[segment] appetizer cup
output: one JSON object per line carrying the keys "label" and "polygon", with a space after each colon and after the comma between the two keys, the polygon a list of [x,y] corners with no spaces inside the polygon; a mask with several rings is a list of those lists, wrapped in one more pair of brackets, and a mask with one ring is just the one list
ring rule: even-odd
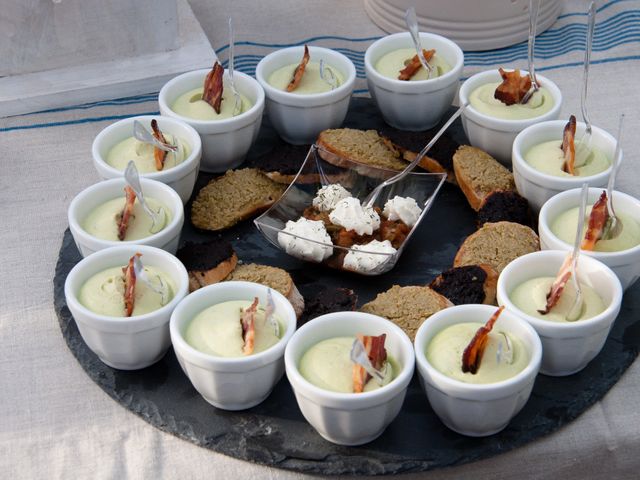
{"label": "appetizer cup", "polygon": [[273,299],[275,304],[275,313],[284,323],[284,331],[279,342],[264,351],[241,357],[228,357],[216,356],[201,352],[186,342],[184,335],[189,324],[198,314],[207,308],[222,302],[238,300],[252,300],[257,296],[261,305],[266,304],[268,288],[257,283],[230,281],[204,287],[192,293],[177,307],[172,315],[170,324],[171,338],[176,356],[182,368],[194,387],[207,402],[218,408],[226,410],[244,410],[259,404],[267,397],[284,373],[283,355],[287,344],[296,329],[296,315],[289,301],[279,292],[272,290]]}
{"label": "appetizer cup", "polygon": [[[116,369],[129,370],[141,369],[153,364],[163,357],[170,346],[169,321],[172,311],[188,293],[188,275],[186,269],[177,258],[163,250],[154,247],[142,245],[123,245],[102,250],[83,259],[70,271],[65,282],[65,299],[78,327],[80,333],[87,346],[107,365]],[[78,296],[83,285],[94,275],[106,269],[118,266],[125,266],[135,253],[141,253],[143,264],[161,269],[172,279],[176,287],[173,298],[165,305],[155,311],[130,317],[113,317],[95,313],[80,303]]]}
{"label": "appetizer cup", "polygon": [[409,32],[402,32],[383,37],[372,44],[366,51],[364,60],[368,87],[385,121],[390,125],[400,130],[419,131],[426,130],[435,126],[449,109],[457,91],[464,61],[464,54],[457,44],[442,36],[429,33],[420,33],[421,42],[426,49],[436,49],[436,55],[442,56],[452,68],[441,76],[421,81],[406,81],[385,77],[376,70],[375,65],[382,56],[392,51],[402,48],[412,48],[413,44]]}
{"label": "appetizer cup", "polygon": [[449,428],[464,435],[477,437],[491,435],[504,429],[513,417],[523,408],[529,397],[540,366],[542,351],[540,340],[534,329],[512,312],[505,309],[497,320],[494,329],[503,329],[516,335],[522,342],[529,358],[527,366],[515,376],[505,380],[488,384],[470,384],[451,378],[437,370],[427,360],[425,351],[432,339],[442,330],[455,324],[469,322],[479,322],[478,327],[486,322],[496,310],[495,306],[470,304],[455,306],[439,311],[422,324],[416,334],[415,343],[416,361],[420,379],[431,406],[442,422]]}
{"label": "appetizer cup", "polygon": [[161,182],[144,178],[140,178],[143,194],[147,197],[155,199],[168,207],[171,220],[162,230],[145,238],[129,241],[118,241],[106,240],[93,236],[82,227],[82,223],[93,210],[108,201],[118,198],[124,198],[124,189],[127,184],[123,178],[114,178],[90,186],[78,194],[72,201],[68,210],[68,217],[69,227],[77,247],[83,257],[87,257],[93,253],[106,248],[124,245],[148,245],[162,249],[172,254],[176,253],[184,220],[184,211],[181,198],[172,188]]}
{"label": "appetizer cup", "polygon": [[[384,318],[360,312],[337,312],[318,317],[300,328],[293,336],[285,351],[285,361],[287,377],[294,391],[299,408],[306,419],[322,437],[331,442],[342,445],[360,445],[372,441],[382,434],[399,412],[404,400],[407,388],[414,372],[414,352],[409,338],[399,327]],[[343,336],[354,336],[360,333],[366,335],[379,335],[386,333],[385,349],[397,362],[401,370],[390,383],[376,390],[360,393],[338,393],[315,386],[304,378],[299,371],[299,364],[302,357],[312,346],[323,340]]]}
{"label": "appetizer cup", "polygon": [[567,323],[544,320],[527,314],[514,305],[509,297],[515,288],[526,281],[540,277],[555,277],[568,253],[567,251],[547,250],[527,254],[511,262],[503,271],[498,279],[497,290],[498,303],[525,320],[536,330],[542,343],[543,351],[540,373],[553,376],[566,376],[580,371],[601,351],[610,330],[620,310],[622,298],[622,288],[618,279],[611,269],[599,261],[587,256],[580,256],[577,272],[579,282],[593,287],[604,301],[606,308],[602,313],[591,318]]}
{"label": "appetizer cup", "polygon": [[[186,92],[203,86],[204,80],[210,69],[204,69],[185,73],[174,78],[165,84],[160,91],[158,99],[160,111],[163,116],[175,118],[193,127],[199,134],[202,140],[202,158],[200,169],[206,172],[222,172],[236,167],[244,161],[247,153],[257,137],[261,124],[264,107],[264,91],[256,81],[250,76],[238,71],[234,71],[234,82],[237,90],[249,100],[252,105],[248,110],[230,118],[215,120],[197,120],[180,115],[172,110],[172,106],[178,97]],[[228,73],[225,69],[223,81],[225,90],[230,88],[228,84]]]}
{"label": "appetizer cup", "polygon": [[[551,227],[559,215],[568,210],[579,206],[581,189],[577,188],[556,195],[547,201],[540,211],[538,224],[541,248],[545,250],[570,250],[574,247],[561,240],[552,232]],[[633,285],[640,276],[640,244],[632,248],[614,252],[602,252],[581,250],[583,254],[596,259],[608,266],[617,275],[624,291]],[[613,203],[616,213],[624,213],[640,223],[640,201],[631,196],[618,191],[613,191]],[[603,190],[602,188],[589,188],[587,205],[593,204],[600,196]]]}
{"label": "appetizer cup", "polygon": [[[547,200],[558,193],[575,188],[580,188],[583,183],[587,183],[592,187],[605,187],[611,172],[611,167],[597,174],[588,176],[557,176],[548,174],[534,168],[524,158],[530,149],[539,144],[557,139],[559,148],[562,143],[563,130],[567,122],[563,120],[555,120],[538,123],[528,127],[518,134],[513,143],[512,158],[513,175],[518,192],[529,201],[532,208],[537,212]],[[616,142],[614,137],[602,129],[594,126],[592,132],[591,146],[599,149],[612,161],[614,157],[616,146]],[[584,135],[585,127],[584,122],[578,122],[576,130],[576,143]]]}
{"label": "appetizer cup", "polygon": [[184,161],[172,168],[152,173],[140,173],[141,177],[159,181],[166,184],[172,188],[179,194],[183,204],[187,202],[193,190],[197,176],[202,152],[202,145],[199,134],[190,126],[184,122],[171,118],[159,116],[138,116],[124,119],[109,125],[98,134],[92,143],[92,154],[94,166],[102,179],[124,178],[124,170],[119,170],[106,162],[109,151],[120,142],[133,136],[133,125],[135,120],[139,121],[150,131],[150,122],[155,118],[161,131],[170,133],[184,140],[188,145],[190,154]]}
{"label": "appetizer cup", "polygon": [[309,45],[311,62],[322,59],[330,66],[340,71],[344,78],[344,83],[330,91],[312,94],[295,94],[275,88],[267,81],[273,72],[286,65],[300,63],[304,50],[303,45],[278,50],[262,58],[256,68],[256,78],[266,93],[267,113],[275,129],[284,140],[292,144],[312,144],[322,130],[340,127],[346,116],[356,76],[355,66],[346,56],[334,50]]}
{"label": "appetizer cup", "polygon": [[[544,114],[533,118],[520,120],[513,120],[497,118],[480,112],[470,105],[465,109],[462,115],[462,123],[466,134],[471,144],[487,152],[506,165],[510,165],[513,144],[517,135],[527,127],[544,121],[558,119],[562,104],[562,95],[560,89],[549,79],[538,74],[536,76],[540,85],[548,90],[553,98],[554,104],[551,110]],[[467,79],[462,85],[459,91],[459,104],[469,103],[469,97],[474,90],[484,84],[502,81],[499,71],[495,69],[478,73]],[[521,70],[522,76],[529,73]]]}

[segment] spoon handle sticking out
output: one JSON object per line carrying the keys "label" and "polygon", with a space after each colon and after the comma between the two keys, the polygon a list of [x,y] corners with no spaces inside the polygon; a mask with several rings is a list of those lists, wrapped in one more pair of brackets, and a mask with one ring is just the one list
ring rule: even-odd
{"label": "spoon handle sticking out", "polygon": [[424,56],[419,33],[419,28],[417,18],[414,7],[410,7],[405,14],[405,22],[411,36],[420,63],[427,73],[427,80],[431,77],[433,67],[428,62]]}
{"label": "spoon handle sticking out", "polygon": [[584,183],[581,190],[580,202],[576,235],[574,242],[573,250],[571,254],[571,281],[575,291],[575,300],[567,316],[567,321],[575,321],[581,316],[583,308],[582,290],[577,277],[577,268],[580,251],[580,247],[583,237],[583,232],[586,214],[586,207],[589,189],[588,184]]}
{"label": "spoon handle sticking out", "polygon": [[124,174],[127,184],[133,189],[140,204],[145,212],[152,219],[152,225],[150,231],[152,233],[156,233],[161,230],[164,224],[165,214],[163,207],[157,212],[150,208],[145,200],[139,178],[138,172],[134,162],[131,160],[128,164]]}
{"label": "spoon handle sticking out", "polygon": [[531,80],[531,88],[522,99],[521,104],[526,104],[534,93],[539,89],[539,86],[535,72],[534,58],[535,54],[535,41],[537,26],[538,16],[541,0],[529,0],[529,24],[528,47],[528,64],[529,76]]}
{"label": "spoon handle sticking out", "polygon": [[615,153],[612,162],[612,169],[609,178],[607,188],[607,208],[609,216],[609,223],[607,231],[604,237],[610,239],[618,236],[622,227],[620,220],[616,217],[613,204],[613,199],[614,187],[618,171],[622,160],[621,143],[624,118],[624,114],[621,114],[619,121],[618,132],[617,136]]}

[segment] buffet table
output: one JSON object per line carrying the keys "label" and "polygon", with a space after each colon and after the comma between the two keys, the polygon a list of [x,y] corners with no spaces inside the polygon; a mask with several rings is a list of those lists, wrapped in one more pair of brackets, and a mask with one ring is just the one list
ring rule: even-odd
{"label": "buffet table", "polygon": [[[0,197],[4,210],[0,236],[3,254],[0,270],[5,281],[0,294],[0,412],[0,470],[5,478],[307,478],[302,474],[251,464],[201,448],[156,429],[109,398],[85,373],[64,343],[54,309],[52,279],[64,230],[67,226],[67,207],[76,193],[99,179],[91,161],[91,144],[96,134],[114,120],[130,116],[158,112],[157,91],[144,95],[0,119],[1,176]],[[636,478],[640,464],[640,412],[636,406],[640,393],[640,361],[636,360],[616,386],[582,416],[557,432],[516,450],[482,461],[425,474],[411,472],[402,478],[599,478]],[[306,42],[340,50],[353,60],[358,70],[356,94],[367,95],[362,60],[367,46],[384,33],[366,16],[362,1],[267,2],[190,0],[191,6],[220,58],[226,62],[226,18],[232,14],[236,27],[236,67],[251,75],[259,59],[276,48]],[[620,113],[625,113],[624,158],[617,189],[640,198],[640,124],[637,79],[640,75],[640,1],[608,0],[599,3],[589,96],[589,106],[593,123],[615,134]],[[578,112],[586,4],[580,0],[566,0],[558,21],[537,40],[537,69],[560,87],[564,96],[561,119]],[[495,51],[468,53],[463,78],[478,71],[505,65],[526,67],[526,44]]]}

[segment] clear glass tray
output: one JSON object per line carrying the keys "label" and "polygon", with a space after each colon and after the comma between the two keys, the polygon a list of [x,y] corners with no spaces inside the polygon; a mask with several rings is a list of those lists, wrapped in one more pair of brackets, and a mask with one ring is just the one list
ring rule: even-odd
{"label": "clear glass tray", "polygon": [[[399,172],[375,168],[340,157],[313,144],[300,170],[281,198],[259,217],[253,221],[262,234],[274,245],[285,252],[278,240],[279,233],[334,248],[332,255],[320,263],[334,268],[343,269],[342,262],[346,254],[354,249],[323,243],[283,231],[288,220],[296,221],[302,216],[305,209],[311,205],[317,191],[324,185],[339,183],[355,197],[362,201],[378,184]],[[382,209],[388,199],[398,196],[414,198],[422,210],[418,220],[395,253],[365,252],[375,256],[381,256],[379,264],[371,270],[355,272],[365,275],[379,275],[389,271],[395,266],[405,247],[429,211],[446,177],[445,173],[411,173],[401,180],[384,189],[378,197],[376,205]]]}

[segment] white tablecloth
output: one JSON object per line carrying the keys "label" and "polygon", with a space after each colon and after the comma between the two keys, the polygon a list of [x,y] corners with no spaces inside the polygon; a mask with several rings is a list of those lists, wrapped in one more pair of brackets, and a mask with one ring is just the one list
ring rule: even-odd
{"label": "white tablecloth", "polygon": [[[29,115],[0,119],[0,201],[3,211],[0,232],[1,263],[0,322],[0,478],[304,478],[301,474],[246,463],[196,446],[154,428],[112,400],[88,378],[65,345],[53,309],[52,278],[63,231],[67,226],[66,209],[75,194],[99,179],[91,163],[90,144],[97,133],[114,120],[125,116],[158,111],[155,92],[145,96],[109,101]],[[638,478],[640,442],[640,364],[638,360],[606,396],[575,421],[555,433],[509,453],[472,464],[422,475],[410,474],[405,478],[451,479],[456,478]],[[251,1],[191,0],[191,5],[221,58],[226,59],[226,17],[233,14],[236,28],[238,68],[251,74],[260,57],[280,46],[306,42],[345,50],[359,68],[358,93],[366,94],[362,66],[363,53],[374,37],[384,34],[367,18],[361,1]],[[593,123],[615,133],[619,113],[626,113],[625,158],[618,189],[640,197],[640,129],[638,82],[640,75],[640,1],[600,0],[589,100]],[[586,2],[567,0],[557,23],[538,39],[538,69],[557,83],[565,96],[562,118],[579,111],[579,95]],[[487,54],[468,54],[464,76],[499,65],[526,66],[526,48],[522,45]]]}

